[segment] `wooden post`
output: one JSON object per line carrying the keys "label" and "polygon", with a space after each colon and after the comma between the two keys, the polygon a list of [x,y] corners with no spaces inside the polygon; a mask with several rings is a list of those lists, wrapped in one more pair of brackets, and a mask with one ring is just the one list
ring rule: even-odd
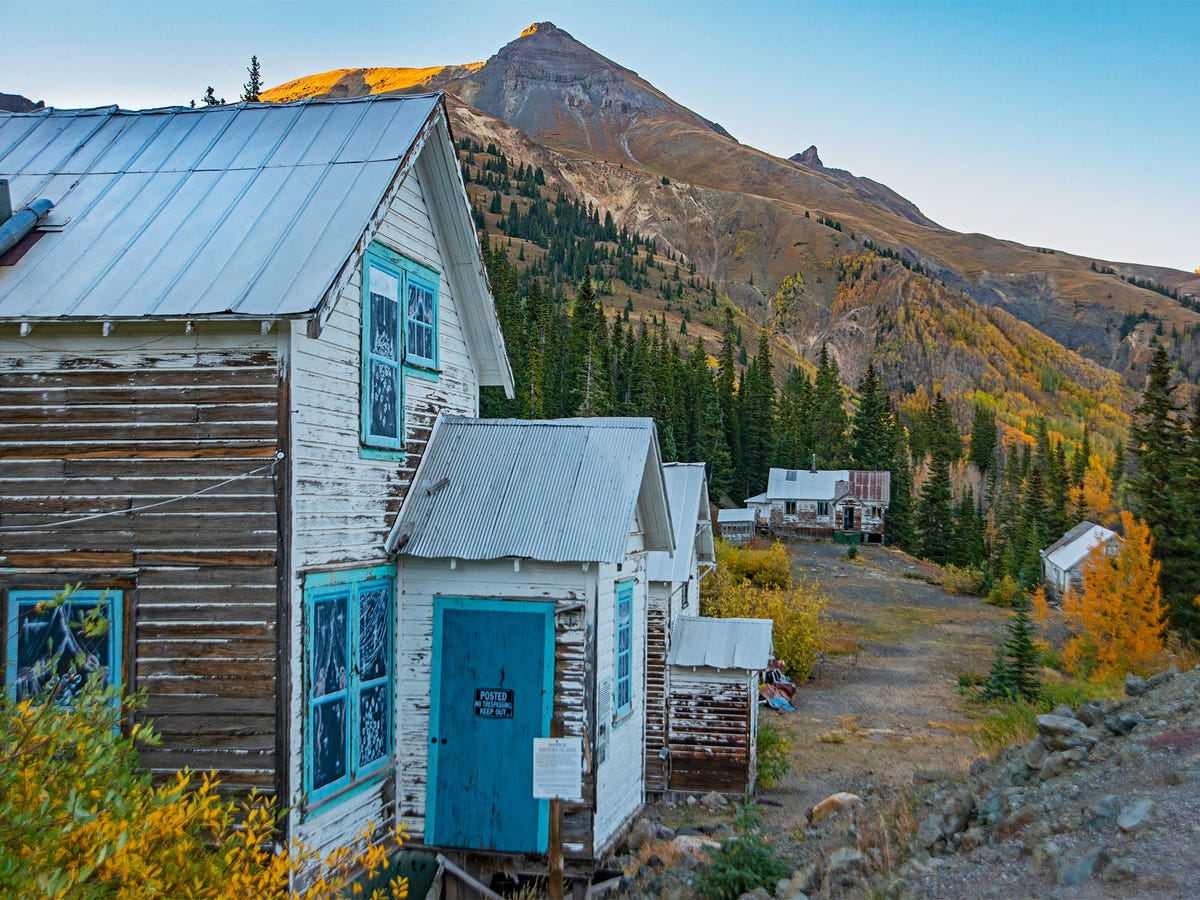
{"label": "wooden post", "polygon": [[[548,866],[549,864],[548,883],[548,895],[551,900],[563,900],[564,892],[564,866],[561,829],[561,799],[556,797],[549,800]],[[556,716],[551,723],[551,738],[562,737],[562,724]]]}

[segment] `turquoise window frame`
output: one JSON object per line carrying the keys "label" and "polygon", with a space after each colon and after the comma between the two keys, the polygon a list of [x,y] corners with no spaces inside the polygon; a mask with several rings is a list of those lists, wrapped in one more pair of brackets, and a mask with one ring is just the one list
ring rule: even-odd
{"label": "turquoise window frame", "polygon": [[[377,242],[369,245],[362,264],[361,319],[360,436],[364,457],[400,458],[405,444],[405,379],[409,376],[437,382],[440,377],[440,305],[439,298],[440,276],[437,271],[407,258]],[[374,324],[371,297],[372,271],[382,272],[397,282],[395,328],[390,330],[395,358],[375,352],[371,345]],[[394,436],[373,427],[372,364],[394,371],[396,380]],[[410,320],[411,291],[419,291],[428,297],[428,322]],[[411,329],[428,331],[430,353],[418,353],[410,345],[408,338]]]}
{"label": "turquoise window frame", "polygon": [[[633,704],[633,668],[632,664],[634,585],[633,578],[616,582],[615,591],[614,649],[615,653],[614,682],[614,717],[619,720],[631,712]],[[622,647],[622,635],[626,638]],[[626,671],[622,674],[622,662]]]}
{"label": "turquoise window frame", "polygon": [[[381,566],[306,575],[304,589],[303,776],[303,786],[310,810],[343,799],[376,782],[380,776],[394,767],[395,697],[395,658],[396,579],[394,567]],[[315,697],[314,629],[318,604],[344,602],[346,611],[344,657],[347,668],[345,687]],[[313,739],[317,708],[340,700],[346,703],[344,742],[346,766],[342,775],[326,784],[314,786],[315,764],[313,756]],[[384,649],[387,670],[382,677],[363,678],[361,670],[360,596],[363,590],[385,584],[388,589],[387,637]],[[364,763],[361,759],[360,705],[364,693],[386,685],[387,725],[382,755]]]}
{"label": "turquoise window frame", "polygon": [[[122,687],[124,683],[124,592],[120,589],[80,590],[73,592],[63,605],[69,611],[74,606],[93,606],[103,602],[108,608],[105,614],[108,621],[108,630],[104,636],[109,652],[109,677],[107,682],[110,686]],[[59,591],[52,589],[12,589],[7,592],[7,603],[5,683],[9,692],[15,692],[17,682],[19,639],[18,627],[21,609],[43,602],[53,601]]]}

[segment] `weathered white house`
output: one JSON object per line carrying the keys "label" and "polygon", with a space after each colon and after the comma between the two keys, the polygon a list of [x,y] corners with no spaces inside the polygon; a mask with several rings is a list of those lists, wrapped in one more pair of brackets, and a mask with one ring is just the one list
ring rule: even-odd
{"label": "weathered white house", "polygon": [[549,736],[555,720],[564,736],[583,739],[582,802],[563,802],[563,835],[567,875],[590,875],[611,850],[643,803],[646,629],[648,598],[647,554],[674,550],[674,537],[653,419],[486,420],[443,415],[434,427],[410,492],[386,544],[398,557],[402,618],[398,637],[400,720],[399,814],[419,843],[440,848],[473,866],[506,854],[518,869],[545,870],[549,803],[532,796],[533,738]]}
{"label": "weathered white house", "polygon": [[852,542],[882,543],[884,539],[886,510],[890,502],[890,472],[857,470],[800,470],[771,468],[767,492],[747,501],[747,507],[754,509],[768,521],[771,533],[809,537],[825,537]]}
{"label": "weathered white house", "polygon": [[758,689],[760,673],[769,665],[772,649],[772,620],[687,617],[677,623],[669,656],[669,706],[668,739],[670,758],[669,789],[676,792],[715,791],[733,795],[754,790],[757,769]]}
{"label": "weathered white house", "polygon": [[674,530],[675,552],[655,551],[648,554],[647,575],[649,583],[647,617],[645,760],[646,791],[655,793],[666,791],[669,772],[669,754],[667,744],[668,696],[670,688],[666,658],[671,649],[675,627],[681,617],[699,616],[699,581],[716,564],[704,463],[667,463],[663,470]]}
{"label": "weathered white house", "polygon": [[723,538],[727,541],[733,543],[746,543],[754,539],[760,513],[755,509],[747,509],[719,509],[717,514],[718,518],[718,527]]}
{"label": "weathered white house", "polygon": [[1041,552],[1043,581],[1046,585],[1048,594],[1055,598],[1061,598],[1070,588],[1081,586],[1084,565],[1092,549],[1098,545],[1104,545],[1108,551],[1115,555],[1120,538],[1114,531],[1089,521],[1083,521],[1069,530],[1060,538]]}
{"label": "weathered white house", "polygon": [[75,606],[102,605],[113,628],[86,646],[114,682],[147,695],[144,710],[164,739],[141,758],[155,772],[215,769],[227,786],[260,789],[289,809],[285,831],[319,848],[347,841],[367,822],[395,824],[402,740],[426,741],[399,700],[417,662],[395,657],[400,608],[395,562],[383,547],[439,412],[477,415],[480,384],[511,387],[512,380],[440,95],[134,111],[113,108],[0,115],[0,176],[17,212],[0,232],[0,460],[0,596],[9,689],[26,682],[38,659],[57,661],[48,639],[63,625],[36,611],[36,603],[67,582],[82,584]]}

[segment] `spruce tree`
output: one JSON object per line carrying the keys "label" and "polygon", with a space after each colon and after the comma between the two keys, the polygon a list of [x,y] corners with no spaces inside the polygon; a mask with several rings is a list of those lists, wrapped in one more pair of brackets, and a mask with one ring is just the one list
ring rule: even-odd
{"label": "spruce tree", "polygon": [[858,403],[851,425],[851,461],[855,468],[873,471],[882,471],[888,469],[894,454],[892,416],[889,400],[883,389],[873,365],[869,363],[867,371],[859,385]]}
{"label": "spruce tree", "polygon": [[251,102],[259,102],[262,88],[261,72],[259,63],[256,55],[252,55],[251,63],[247,70],[250,79],[244,85],[241,100]]}
{"label": "spruce tree", "polygon": [[845,407],[845,400],[836,360],[828,351],[827,345],[822,345],[814,388],[812,429],[813,433],[813,450],[817,455],[817,466],[822,469],[841,468],[847,461],[848,454],[847,437],[849,422]]}
{"label": "spruce tree", "polygon": [[890,500],[886,515],[886,539],[892,544],[908,551],[915,550],[915,539],[913,507],[913,479],[905,426],[896,419],[893,431],[894,452],[890,470]]}
{"label": "spruce tree", "polygon": [[993,467],[997,444],[997,428],[995,412],[991,407],[978,401],[975,405],[971,432],[969,457],[971,461],[981,473],[986,474]]}
{"label": "spruce tree", "polygon": [[1028,614],[1029,603],[1024,594],[1019,596],[1014,613],[1007,626],[1008,633],[1005,639],[997,648],[990,673],[982,691],[983,698],[988,700],[1033,701],[1040,697],[1039,656],[1032,640],[1033,625]]}
{"label": "spruce tree", "polygon": [[917,505],[915,520],[921,555],[938,563],[947,563],[950,559],[954,523],[952,511],[952,496],[949,472],[949,461],[942,452],[934,452],[930,458],[930,470],[922,487],[920,499]]}

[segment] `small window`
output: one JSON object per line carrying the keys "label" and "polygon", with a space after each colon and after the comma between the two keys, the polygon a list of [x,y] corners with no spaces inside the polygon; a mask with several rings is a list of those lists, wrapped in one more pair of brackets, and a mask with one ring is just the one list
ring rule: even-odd
{"label": "small window", "polygon": [[797,472],[794,470],[788,470],[786,473],[785,480],[791,482],[795,482],[797,479]]}
{"label": "small window", "polygon": [[[73,593],[62,603],[55,606],[56,590],[10,590],[8,596],[6,680],[10,690],[19,701],[36,696],[55,678],[62,678],[57,691],[57,699],[68,701],[79,692],[86,678],[97,671],[110,687],[122,683],[123,592],[119,590],[80,590]],[[95,628],[98,619],[103,623]]]}
{"label": "small window", "polygon": [[320,800],[370,776],[385,767],[391,756],[393,692],[392,669],[392,622],[394,607],[394,583],[387,568],[311,575],[306,582],[305,789],[311,800]]}
{"label": "small window", "polygon": [[632,709],[632,636],[633,614],[633,580],[624,580],[616,584],[616,693],[615,716],[620,718]]}
{"label": "small window", "polygon": [[787,500],[785,503],[785,515],[797,515],[797,501],[793,500]]}
{"label": "small window", "polygon": [[828,516],[830,513],[830,501],[817,501],[817,516]]}
{"label": "small window", "polygon": [[363,267],[361,413],[361,439],[364,446],[388,450],[403,450],[405,435],[404,408],[404,375],[409,373],[428,380],[438,380],[438,274],[378,244],[372,244],[365,257]]}

